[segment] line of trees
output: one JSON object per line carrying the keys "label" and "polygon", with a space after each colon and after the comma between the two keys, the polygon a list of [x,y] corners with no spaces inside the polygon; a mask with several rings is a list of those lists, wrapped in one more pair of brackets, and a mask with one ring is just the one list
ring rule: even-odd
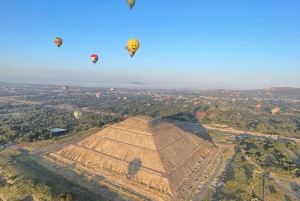
{"label": "line of trees", "polygon": [[291,141],[286,143],[281,141],[269,140],[255,139],[254,137],[250,137],[239,140],[236,142],[239,146],[245,150],[246,154],[257,162],[265,171],[269,172],[273,172],[280,175],[287,175],[293,177],[300,177],[300,170],[296,163],[291,158],[287,153],[290,153],[286,150],[290,150],[293,153],[298,153],[300,150],[300,145]]}

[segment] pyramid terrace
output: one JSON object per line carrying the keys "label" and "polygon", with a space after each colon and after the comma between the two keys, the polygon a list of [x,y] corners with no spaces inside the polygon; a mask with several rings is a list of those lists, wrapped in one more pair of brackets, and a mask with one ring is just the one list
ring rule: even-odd
{"label": "pyramid terrace", "polygon": [[217,154],[219,149],[209,142],[191,133],[184,131],[171,123],[167,123],[159,119],[143,116],[136,116],[106,128],[99,132],[74,145],[69,146],[49,155],[62,163],[77,165],[75,166],[95,175],[100,175],[108,181],[124,188],[130,192],[144,196],[152,200],[181,200],[187,197],[198,186],[199,178],[203,177],[210,164]]}

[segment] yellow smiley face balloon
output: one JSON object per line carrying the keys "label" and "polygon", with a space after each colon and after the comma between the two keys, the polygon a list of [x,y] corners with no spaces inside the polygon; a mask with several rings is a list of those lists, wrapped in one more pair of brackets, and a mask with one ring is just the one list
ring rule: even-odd
{"label": "yellow smiley face balloon", "polygon": [[130,51],[130,52],[135,53],[138,49],[140,45],[139,41],[136,39],[130,39],[129,41],[128,39],[127,46]]}

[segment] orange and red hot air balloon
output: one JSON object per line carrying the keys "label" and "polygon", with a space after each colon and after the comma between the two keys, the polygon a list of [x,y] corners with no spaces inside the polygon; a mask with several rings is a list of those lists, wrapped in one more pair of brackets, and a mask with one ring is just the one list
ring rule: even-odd
{"label": "orange and red hot air balloon", "polygon": [[260,104],[256,105],[255,104],[255,109],[258,110],[262,107],[261,106]]}
{"label": "orange and red hot air balloon", "polygon": [[96,54],[92,54],[90,57],[90,58],[94,64],[98,61],[98,56]]}

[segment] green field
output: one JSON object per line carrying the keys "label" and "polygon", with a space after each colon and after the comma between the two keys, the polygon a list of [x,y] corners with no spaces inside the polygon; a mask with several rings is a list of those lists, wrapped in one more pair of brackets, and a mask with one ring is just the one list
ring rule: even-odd
{"label": "green field", "polygon": [[229,136],[222,133],[214,131],[209,131],[208,133],[213,139],[218,138],[224,138]]}

